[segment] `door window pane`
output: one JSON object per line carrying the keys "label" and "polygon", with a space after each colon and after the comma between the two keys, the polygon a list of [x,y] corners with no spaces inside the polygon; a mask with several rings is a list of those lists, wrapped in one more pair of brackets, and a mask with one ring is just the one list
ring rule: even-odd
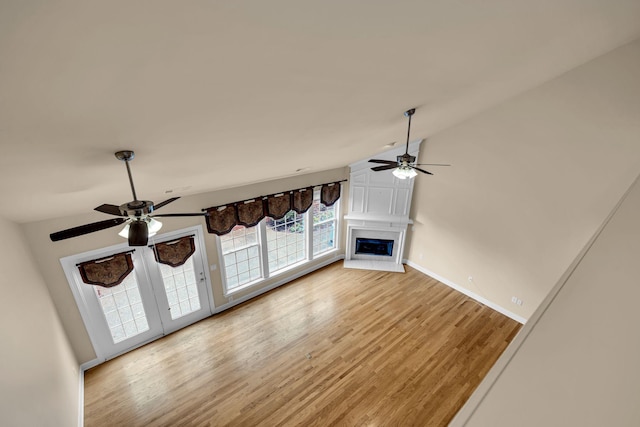
{"label": "door window pane", "polygon": [[141,302],[141,298],[135,273],[131,273],[125,278],[121,284],[110,288],[106,288],[99,286],[93,286],[94,291],[99,301],[105,317],[114,344],[141,333],[149,330],[147,319]]}
{"label": "door window pane", "polygon": [[174,267],[164,264],[157,264],[159,265],[169,306],[171,318],[173,320],[201,309],[197,285],[197,280],[193,262],[193,257],[190,257],[182,266]]}

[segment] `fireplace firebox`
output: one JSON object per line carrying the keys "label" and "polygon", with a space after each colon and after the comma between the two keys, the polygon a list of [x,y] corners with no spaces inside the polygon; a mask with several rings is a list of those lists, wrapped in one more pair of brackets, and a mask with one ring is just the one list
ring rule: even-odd
{"label": "fireplace firebox", "polygon": [[355,249],[355,254],[363,254],[370,255],[387,256],[391,257],[393,253],[393,247],[394,241],[385,239],[365,238],[356,238]]}

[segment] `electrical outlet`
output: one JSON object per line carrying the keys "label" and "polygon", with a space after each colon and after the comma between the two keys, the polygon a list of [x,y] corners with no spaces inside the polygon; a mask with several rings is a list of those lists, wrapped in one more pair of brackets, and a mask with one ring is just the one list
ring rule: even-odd
{"label": "electrical outlet", "polygon": [[473,282],[473,277],[472,276],[468,276],[468,280],[469,282]]}
{"label": "electrical outlet", "polygon": [[511,302],[519,306],[521,306],[523,305],[523,301],[517,297],[512,295]]}

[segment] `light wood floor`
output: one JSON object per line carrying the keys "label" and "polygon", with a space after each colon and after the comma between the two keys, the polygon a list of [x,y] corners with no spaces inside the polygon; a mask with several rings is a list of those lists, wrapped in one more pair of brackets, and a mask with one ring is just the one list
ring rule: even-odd
{"label": "light wood floor", "polygon": [[519,329],[519,324],[409,267],[406,274],[343,269],[338,262],[251,301],[198,323],[85,372],[85,426],[277,426],[282,425],[321,426],[412,426],[444,426],[450,421]]}

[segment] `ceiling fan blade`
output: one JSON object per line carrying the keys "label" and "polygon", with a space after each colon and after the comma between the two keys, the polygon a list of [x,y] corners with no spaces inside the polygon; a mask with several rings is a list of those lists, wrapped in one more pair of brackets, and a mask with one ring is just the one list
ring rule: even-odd
{"label": "ceiling fan blade", "polygon": [[199,213],[169,213],[165,214],[151,215],[151,217],[182,217],[203,216],[208,216],[208,212],[201,212]]}
{"label": "ceiling fan blade", "polygon": [[416,166],[452,166],[449,164],[415,164],[417,165],[413,165]]}
{"label": "ceiling fan blade", "polygon": [[157,204],[154,204],[154,210],[156,210],[176,200],[180,198],[181,197],[173,197]]}
{"label": "ceiling fan blade", "polygon": [[117,216],[126,216],[121,213],[119,206],[114,205],[110,204],[103,204],[93,209],[95,210],[104,213]]}
{"label": "ceiling fan blade", "polygon": [[394,169],[398,167],[397,163],[394,162],[394,164],[386,165],[382,166],[372,167],[371,170],[376,171],[380,171]]}
{"label": "ceiling fan blade", "polygon": [[379,163],[391,165],[397,165],[397,161],[393,161],[380,159],[370,159],[369,162],[375,163]]}
{"label": "ceiling fan blade", "polygon": [[149,232],[147,222],[143,220],[134,220],[129,224],[129,228],[128,241],[129,246],[143,246],[147,245]]}
{"label": "ceiling fan blade", "polygon": [[413,166],[413,170],[414,169],[426,174],[433,175],[432,173],[423,169]]}
{"label": "ceiling fan blade", "polygon": [[50,234],[51,241],[57,241],[75,237],[109,228],[119,225],[127,221],[127,218],[115,218],[88,224],[64,230]]}

